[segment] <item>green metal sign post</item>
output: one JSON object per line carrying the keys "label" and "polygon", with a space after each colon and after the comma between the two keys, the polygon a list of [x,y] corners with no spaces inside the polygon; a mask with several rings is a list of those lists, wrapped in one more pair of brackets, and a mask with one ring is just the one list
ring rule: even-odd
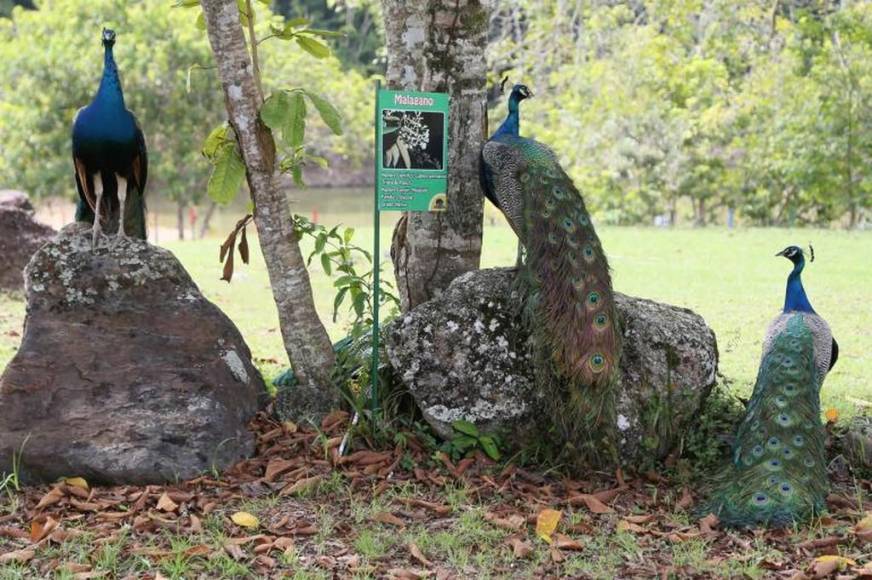
{"label": "green metal sign post", "polygon": [[371,370],[371,402],[373,414],[377,412],[379,405],[378,377],[379,353],[380,257],[380,211],[446,211],[447,205],[449,95],[441,93],[383,90],[377,81],[375,91],[375,136],[374,159],[375,172],[374,203],[372,365]]}

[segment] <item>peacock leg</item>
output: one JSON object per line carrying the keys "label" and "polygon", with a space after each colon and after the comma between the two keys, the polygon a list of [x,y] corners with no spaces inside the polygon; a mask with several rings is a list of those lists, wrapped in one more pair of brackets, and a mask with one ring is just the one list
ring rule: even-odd
{"label": "peacock leg", "polygon": [[126,178],[116,174],[117,186],[117,191],[119,202],[119,220],[117,233],[112,245],[115,246],[121,238],[127,238],[124,227],[125,219],[125,212],[127,193],[128,182]]}
{"label": "peacock leg", "polygon": [[95,212],[92,230],[92,249],[96,248],[99,237],[102,231],[101,220],[101,209],[103,193],[103,186],[101,174],[99,171],[93,176],[94,186],[94,191],[96,200],[95,205]]}

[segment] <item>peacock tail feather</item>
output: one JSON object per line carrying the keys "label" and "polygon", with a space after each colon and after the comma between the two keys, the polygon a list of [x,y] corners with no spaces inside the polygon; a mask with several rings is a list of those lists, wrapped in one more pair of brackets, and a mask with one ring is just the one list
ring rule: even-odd
{"label": "peacock tail feather", "polygon": [[526,293],[525,319],[531,333],[538,379],[556,426],[578,462],[600,464],[615,460],[615,388],[619,378],[621,336],[607,259],[581,195],[550,149],[537,141],[510,135],[497,135],[483,147],[483,169],[490,192],[524,246],[526,255],[520,280]]}
{"label": "peacock tail feather", "polygon": [[767,526],[784,526],[807,520],[824,510],[828,484],[825,456],[825,432],[821,422],[819,392],[830,363],[832,336],[826,322],[814,313],[793,311],[782,314],[770,325],[753,394],[747,407],[746,415],[738,430],[731,462],[718,477],[706,510],[715,513],[724,524],[734,527]]}

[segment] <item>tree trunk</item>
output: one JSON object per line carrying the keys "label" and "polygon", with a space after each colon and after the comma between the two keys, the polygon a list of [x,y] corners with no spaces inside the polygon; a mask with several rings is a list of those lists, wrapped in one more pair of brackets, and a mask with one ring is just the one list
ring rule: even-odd
{"label": "tree trunk", "polygon": [[177,232],[179,241],[184,240],[184,209],[185,205],[183,201],[177,201]]}
{"label": "tree trunk", "polygon": [[335,357],[328,335],[315,309],[309,277],[294,229],[286,195],[275,185],[275,145],[269,129],[260,121],[258,113],[261,102],[236,3],[232,0],[201,0],[209,38],[221,80],[230,123],[235,132],[247,170],[247,181],[255,207],[254,216],[259,241],[267,267],[285,347],[299,384],[293,391],[293,411],[298,417],[322,414],[337,406],[341,401],[339,391],[332,386],[331,375]]}
{"label": "tree trunk", "polygon": [[387,80],[391,89],[448,92],[451,97],[449,136],[447,211],[443,213],[406,213],[399,221],[394,232],[391,252],[402,306],[407,310],[440,294],[456,276],[479,268],[482,236],[483,197],[478,178],[480,149],[485,139],[484,128],[486,93],[485,75],[486,71],[485,51],[491,0],[424,0],[413,2],[402,0],[382,0],[388,53]]}
{"label": "tree trunk", "polygon": [[205,215],[204,216],[200,226],[199,237],[200,239],[204,239],[208,232],[210,225],[211,220],[214,214],[217,207],[217,205],[213,200],[210,204]]}

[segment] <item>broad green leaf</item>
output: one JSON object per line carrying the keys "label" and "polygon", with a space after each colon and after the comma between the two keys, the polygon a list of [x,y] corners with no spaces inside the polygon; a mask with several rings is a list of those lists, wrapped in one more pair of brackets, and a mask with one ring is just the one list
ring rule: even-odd
{"label": "broad green leaf", "polygon": [[297,27],[307,25],[311,22],[307,18],[303,17],[297,17],[288,20],[284,23],[286,27]]}
{"label": "broad green leaf", "polygon": [[174,7],[186,7],[184,8],[190,7],[199,6],[201,1],[197,0],[176,0]]}
{"label": "broad green leaf", "polygon": [[323,168],[327,168],[329,164],[328,160],[325,158],[320,156],[310,155],[307,154],[306,157],[307,161],[314,161],[319,167]]}
{"label": "broad green leaf", "polygon": [[348,291],[348,287],[344,287],[339,290],[334,299],[333,323],[337,321],[338,310],[342,303]]}
{"label": "broad green leaf", "polygon": [[475,425],[468,421],[464,420],[457,420],[451,423],[453,429],[461,433],[477,438],[479,435],[479,431]]}
{"label": "broad green leaf", "polygon": [[348,227],[344,230],[343,234],[343,238],[345,243],[347,244],[351,241],[353,237],[355,232],[354,228]]}
{"label": "broad green leaf", "polygon": [[285,91],[281,90],[271,94],[265,101],[260,109],[260,116],[265,125],[274,130],[280,130],[284,125],[289,113],[289,98]]}
{"label": "broad green leaf", "polygon": [[367,294],[361,291],[354,296],[353,302],[353,306],[355,313],[357,317],[362,317],[364,313]]}
{"label": "broad green leaf", "polygon": [[283,128],[283,141],[290,147],[295,150],[302,146],[305,135],[305,127],[306,107],[303,95],[299,92],[295,92],[288,94],[288,112],[284,119]]}
{"label": "broad green leaf", "polygon": [[326,233],[322,232],[316,239],[315,247],[314,252],[317,253],[321,253],[326,245],[327,237]]}
{"label": "broad green leaf", "polygon": [[225,205],[232,201],[242,184],[245,174],[245,166],[236,149],[235,145],[227,145],[221,149],[216,159],[215,165],[207,186],[207,192],[210,198],[217,203]]}
{"label": "broad green leaf", "polygon": [[204,12],[200,11],[196,19],[195,26],[200,30],[206,30],[206,25]]}
{"label": "broad green leaf", "polygon": [[306,94],[312,102],[324,123],[328,126],[335,135],[342,135],[343,131],[342,126],[342,117],[336,108],[323,97],[310,91],[306,91]]}
{"label": "broad green leaf", "polygon": [[495,461],[499,461],[501,454],[495,441],[492,436],[483,436],[478,440],[481,446],[484,451],[489,457]]}
{"label": "broad green leaf", "polygon": [[323,268],[325,272],[328,276],[332,275],[332,264],[330,260],[330,256],[327,254],[321,254],[321,263]]}
{"label": "broad green leaf", "polygon": [[296,165],[291,168],[291,172],[293,180],[296,185],[300,187],[304,187],[305,185],[303,179],[301,166]]}
{"label": "broad green leaf", "polygon": [[314,57],[319,59],[328,57],[330,54],[330,50],[328,46],[319,41],[312,38],[298,35],[295,39],[299,46]]}
{"label": "broad green leaf", "polygon": [[204,141],[202,148],[203,155],[212,160],[218,152],[219,148],[224,144],[227,138],[228,126],[226,125],[220,125],[212,130]]}
{"label": "broad green leaf", "polygon": [[451,443],[454,448],[461,453],[477,445],[478,441],[475,437],[470,436],[466,435],[462,435],[452,439]]}

